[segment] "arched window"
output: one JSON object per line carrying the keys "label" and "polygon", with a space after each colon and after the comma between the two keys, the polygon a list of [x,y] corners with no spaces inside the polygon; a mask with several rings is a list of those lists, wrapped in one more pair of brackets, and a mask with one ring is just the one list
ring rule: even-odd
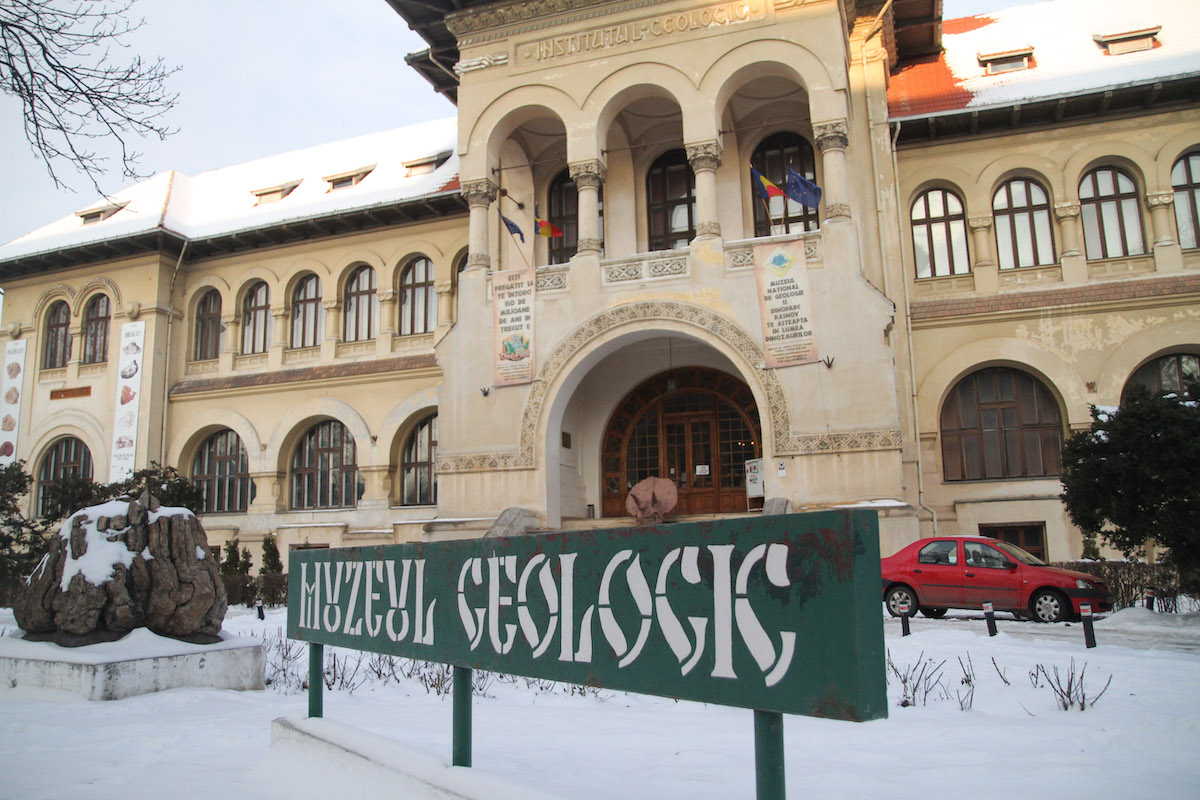
{"label": "arched window", "polygon": [[106,295],[101,294],[92,298],[85,307],[83,363],[88,364],[106,362],[108,355],[108,345],[110,318],[110,302]]}
{"label": "arched window", "polygon": [[431,260],[422,256],[414,259],[405,266],[400,279],[400,335],[407,335],[427,333],[433,331],[437,324],[437,300],[434,285],[434,268]]}
{"label": "arched window", "polygon": [[202,509],[203,513],[244,512],[255,495],[255,487],[248,474],[248,460],[247,453],[238,435],[233,430],[224,430],[211,436],[202,444],[193,461],[192,482],[202,493],[204,498]]}
{"label": "arched window", "polygon": [[1025,178],[1016,178],[1006,182],[998,189],[993,198],[994,221],[999,265],[1001,269],[1048,265],[1056,263],[1048,194],[1039,183]]}
{"label": "arched window", "polygon": [[193,355],[194,360],[209,360],[218,358],[224,345],[221,296],[216,289],[207,291],[196,305],[194,346]]}
{"label": "arched window", "polygon": [[366,341],[374,338],[377,330],[378,304],[376,273],[372,267],[363,264],[352,272],[346,284],[344,326],[344,341]]}
{"label": "arched window", "polygon": [[356,451],[352,436],[340,422],[328,420],[313,426],[298,443],[292,459],[291,502],[293,508],[304,509],[353,507],[361,494],[361,486],[356,465]]}
{"label": "arched window", "polygon": [[259,281],[253,285],[247,293],[243,304],[242,327],[242,354],[265,353],[270,345],[270,318],[269,289],[265,282]]}
{"label": "arched window", "polygon": [[53,303],[50,307],[45,318],[45,338],[43,352],[42,366],[46,369],[62,368],[66,366],[69,360],[71,351],[71,338],[69,328],[70,311],[66,302],[61,300]]}
{"label": "arched window", "polygon": [[1172,185],[1175,191],[1174,198],[1174,206],[1179,236],[1179,242],[1182,248],[1200,248],[1200,150],[1186,155],[1177,160],[1173,166],[1171,175]]}
{"label": "arched window", "polygon": [[[44,517],[57,510],[51,499],[56,482],[64,478],[82,478],[91,479],[93,475],[93,464],[89,449],[82,441],[74,437],[64,437],[53,444],[44,457],[38,471],[38,484],[37,507],[39,516]],[[75,510],[71,508],[68,513]]]}
{"label": "arched window", "polygon": [[647,174],[648,248],[652,251],[676,249],[686,247],[695,236],[695,197],[694,176],[683,149],[674,149],[664,153],[654,161]]}
{"label": "arched window", "polygon": [[941,432],[944,475],[945,481],[1027,478],[1059,475],[1061,471],[1060,453],[1063,442],[1063,429],[1058,405],[1046,387],[1030,374],[1010,368],[987,368],[968,375],[952,389],[941,412]]}
{"label": "arched window", "polygon": [[1081,181],[1079,190],[1086,254],[1088,259],[1101,259],[1145,254],[1136,182],[1124,171],[1115,167],[1101,167],[1088,172]]}
{"label": "arched window", "polygon": [[305,348],[319,346],[324,313],[321,303],[321,290],[320,279],[315,275],[310,274],[300,279],[293,290],[291,314],[291,348]]}
{"label": "arched window", "polygon": [[[815,155],[811,144],[799,134],[791,131],[781,131],[766,137],[754,151],[751,157],[751,166],[781,189],[786,185],[788,166],[815,183]],[[800,205],[784,196],[772,197],[765,202],[752,191],[755,236],[767,236],[775,234],[796,233],[815,230],[819,228],[818,209]]]}
{"label": "arched window", "polygon": [[407,505],[431,505],[436,503],[436,479],[434,468],[437,452],[437,417],[435,413],[421,421],[414,429],[406,441],[402,454],[401,472],[402,476],[402,504]]}
{"label": "arched window", "polygon": [[1181,393],[1193,384],[1200,383],[1200,356],[1193,353],[1173,353],[1153,359],[1136,370],[1127,382],[1123,394],[1134,384],[1140,384],[1156,395],[1171,392]]}
{"label": "arched window", "polygon": [[911,209],[911,217],[917,278],[923,278],[965,274],[970,271],[964,206],[960,197],[951,191],[936,188],[925,191],[917,198]]}
{"label": "arched window", "polygon": [[[548,188],[548,221],[563,231],[563,236],[549,238],[549,264],[566,264],[578,249],[578,192],[577,187],[568,170],[564,169],[553,179]],[[603,236],[603,187],[598,190],[599,210],[599,230]]]}

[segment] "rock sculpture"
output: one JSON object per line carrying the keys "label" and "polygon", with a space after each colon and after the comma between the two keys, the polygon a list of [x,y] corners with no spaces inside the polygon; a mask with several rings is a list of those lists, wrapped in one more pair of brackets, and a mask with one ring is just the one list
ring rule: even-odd
{"label": "rock sculpture", "polygon": [[198,643],[216,643],[227,606],[226,592],[200,522],[189,509],[163,506],[146,491],[138,499],[113,501],[78,511],[67,519],[34,572],[20,589],[13,607],[17,623],[27,638],[74,646],[118,639],[137,627],[146,627],[157,634]]}
{"label": "rock sculpture", "polygon": [[678,491],[674,482],[663,477],[650,477],[639,482],[631,490],[626,499],[626,508],[628,513],[636,518],[638,525],[653,523],[658,524],[663,522],[664,515],[674,508],[678,500]]}

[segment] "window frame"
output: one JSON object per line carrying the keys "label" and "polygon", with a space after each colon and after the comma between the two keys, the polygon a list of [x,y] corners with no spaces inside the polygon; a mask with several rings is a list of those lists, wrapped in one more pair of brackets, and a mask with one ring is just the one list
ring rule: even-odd
{"label": "window frame", "polygon": [[37,474],[37,497],[36,508],[38,517],[43,518],[47,515],[49,500],[48,493],[58,481],[65,477],[81,477],[91,480],[94,475],[94,465],[90,450],[82,440],[74,436],[63,436],[49,446],[39,462]]}
{"label": "window frame", "polygon": [[[939,414],[943,482],[954,483],[1000,480],[1030,480],[1056,478],[1061,475],[1061,451],[1064,439],[1064,414],[1057,399],[1046,384],[1030,373],[1014,367],[988,367],[965,374],[948,392]],[[1006,388],[1001,382],[1006,376],[1010,382],[1011,397],[1005,397]],[[992,384],[983,389],[984,380]]]}
{"label": "window frame", "polygon": [[265,281],[258,280],[249,287],[243,299],[242,307],[241,354],[246,355],[266,353],[271,346],[270,305],[270,289]]}
{"label": "window frame", "polygon": [[[1014,177],[1004,182],[995,192],[992,199],[993,223],[999,269],[1004,270],[1055,265],[1057,260],[1051,212],[1050,194],[1039,181],[1025,177]],[[1022,229],[1029,239],[1029,258],[1024,257],[1020,240]],[[1024,201],[1019,200],[1019,193],[1013,191],[1019,185],[1023,187]],[[1034,201],[1034,190],[1042,194],[1042,201]]]}
{"label": "window frame", "polygon": [[70,330],[70,308],[65,300],[56,300],[51,304],[44,317],[45,321],[44,329],[45,339],[42,350],[42,369],[58,369],[65,368],[70,360],[72,347],[72,338]]}
{"label": "window frame", "polygon": [[[1079,186],[1080,210],[1085,256],[1089,261],[1143,255],[1147,254],[1138,183],[1130,173],[1118,166],[1109,164],[1094,167],[1081,178]],[[1102,176],[1108,173],[1112,175],[1112,193],[1102,193]],[[1127,181],[1132,188],[1122,190],[1122,180]],[[1100,253],[1092,252],[1097,246]]]}
{"label": "window frame", "polygon": [[435,468],[438,440],[437,422],[438,416],[436,412],[418,421],[407,437],[401,450],[400,468],[401,484],[401,506],[437,505],[437,478]]}
{"label": "window frame", "polygon": [[[1144,386],[1155,396],[1171,392],[1180,393],[1187,389],[1186,379],[1189,372],[1200,382],[1200,355],[1195,352],[1181,350],[1163,354],[1148,360],[1131,373],[1122,390],[1121,398],[1123,403],[1129,390],[1135,383]],[[1162,372],[1166,363],[1173,364],[1177,385],[1172,386],[1164,385]],[[1191,366],[1185,365],[1185,359]]]}
{"label": "window frame", "polygon": [[87,364],[105,363],[108,359],[109,337],[111,314],[111,302],[106,294],[98,294],[88,300],[84,315],[83,346],[82,363]]}
{"label": "window frame", "polygon": [[[662,153],[656,157],[647,170],[645,179],[647,247],[650,252],[673,250],[687,247],[696,236],[696,212],[695,177],[685,150],[681,148],[673,148]],[[686,196],[670,197],[671,173],[681,174],[687,190]],[[684,209],[687,217],[687,229],[678,231],[672,230],[672,219],[677,209]],[[661,233],[655,234],[655,220],[661,222]]]}
{"label": "window frame", "polygon": [[362,482],[357,467],[355,442],[349,430],[339,420],[325,419],[311,426],[298,440],[293,450],[289,474],[290,494],[290,507],[294,510],[354,508],[361,493]]}
{"label": "window frame", "polygon": [[292,349],[302,349],[320,346],[323,324],[323,310],[320,278],[316,274],[310,273],[301,277],[294,286],[291,299],[290,341],[288,346]]}
{"label": "window frame", "polygon": [[[816,184],[816,152],[806,137],[794,131],[786,130],[776,132],[764,138],[755,148],[751,156],[751,166],[781,189],[785,186],[789,166]],[[820,228],[819,210],[802,205],[785,196],[775,196],[764,202],[751,186],[752,212],[754,237],[775,236],[774,227],[782,227],[781,234],[816,231]],[[766,217],[769,208],[770,220]]]}
{"label": "window frame", "polygon": [[409,259],[401,273],[399,284],[399,334],[403,336],[420,335],[432,332],[437,327],[437,298],[435,284],[435,269],[432,260],[422,254]]}
{"label": "window frame", "polygon": [[378,283],[376,270],[371,265],[361,264],[353,269],[347,278],[344,291],[343,342],[371,341],[376,337],[378,329],[378,310],[379,302],[377,289]]}
{"label": "window frame", "polygon": [[[957,192],[945,186],[933,186],[919,193],[910,207],[909,221],[912,239],[914,264],[917,279],[947,277],[970,274],[972,269],[966,219],[966,204]],[[940,251],[935,242],[935,231],[941,231],[944,239],[944,249]],[[923,238],[926,244],[924,256],[917,243]],[[939,198],[940,212],[936,208],[932,200],[935,196]],[[952,211],[950,201],[952,197],[958,211]],[[918,206],[923,216],[918,217]],[[924,236],[919,235],[917,231],[924,231]]]}
{"label": "window frame", "polygon": [[210,289],[201,296],[195,307],[193,354],[193,361],[215,360],[219,358],[223,345],[224,333],[222,319],[222,298],[218,289]]}
{"label": "window frame", "polygon": [[191,482],[203,495],[202,513],[245,513],[256,494],[256,488],[248,470],[248,453],[239,435],[231,429],[224,429],[209,436],[201,444],[192,460],[192,471]]}
{"label": "window frame", "polygon": [[[1174,193],[1173,203],[1179,244],[1184,249],[1194,249],[1200,247],[1200,149],[1182,154],[1174,163],[1171,172],[1172,186]],[[1185,241],[1185,231],[1187,232],[1189,241]]]}

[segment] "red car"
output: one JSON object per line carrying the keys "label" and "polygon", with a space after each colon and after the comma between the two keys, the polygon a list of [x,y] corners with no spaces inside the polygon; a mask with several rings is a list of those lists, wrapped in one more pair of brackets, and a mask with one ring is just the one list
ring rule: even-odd
{"label": "red car", "polygon": [[949,608],[980,609],[985,601],[991,601],[995,610],[1009,612],[1043,622],[1055,622],[1079,616],[1082,603],[1090,603],[1093,613],[1112,611],[1112,600],[1107,586],[1093,575],[1052,567],[1019,547],[997,539],[975,536],[949,536],[922,539],[881,560],[883,598],[891,615],[898,616],[906,599],[912,615],[918,608],[926,617],[941,618]]}

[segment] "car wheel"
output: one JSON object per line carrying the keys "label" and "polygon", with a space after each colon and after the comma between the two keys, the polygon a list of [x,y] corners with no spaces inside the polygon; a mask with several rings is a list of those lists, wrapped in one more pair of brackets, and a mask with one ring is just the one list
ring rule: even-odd
{"label": "car wheel", "polygon": [[887,609],[890,614],[897,617],[901,615],[899,609],[902,604],[906,599],[910,610],[909,615],[915,614],[918,607],[917,598],[913,590],[906,586],[902,585],[898,585],[889,590],[885,598]]}
{"label": "car wheel", "polygon": [[940,619],[944,617],[948,610],[947,608],[935,607],[921,607],[919,610],[923,616],[934,619]]}
{"label": "car wheel", "polygon": [[1059,592],[1052,590],[1041,590],[1032,597],[1030,607],[1034,621],[1048,623],[1059,622],[1068,618],[1071,608],[1069,602]]}

